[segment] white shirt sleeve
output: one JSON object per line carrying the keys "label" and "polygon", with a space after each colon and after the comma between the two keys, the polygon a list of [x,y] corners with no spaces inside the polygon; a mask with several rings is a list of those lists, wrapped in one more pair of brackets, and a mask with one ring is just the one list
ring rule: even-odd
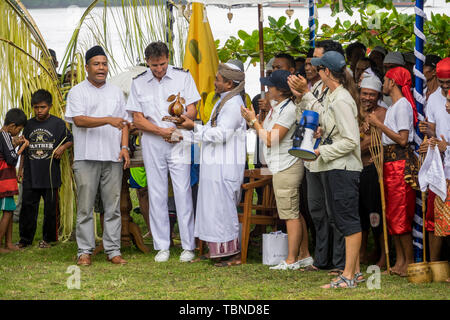
{"label": "white shirt sleeve", "polygon": [[125,97],[122,91],[119,94],[119,102],[121,113],[120,117],[121,117],[126,120],[131,122],[132,120],[132,118],[131,113],[126,110],[127,102],[125,99]]}
{"label": "white shirt sleeve", "polygon": [[277,124],[286,128],[289,129],[295,124],[297,115],[296,112],[296,107],[291,101],[282,111],[277,120],[275,124]]}
{"label": "white shirt sleeve", "polygon": [[80,93],[79,87],[75,87],[69,91],[67,99],[67,103],[65,115],[65,120],[70,123],[74,123],[73,121],[73,117],[80,116],[85,116],[86,114],[86,103],[84,103],[83,99]]}
{"label": "white shirt sleeve", "polygon": [[132,83],[129,96],[126,104],[125,109],[131,117],[131,113],[134,112],[143,112],[143,110],[142,106],[138,100],[138,96],[136,86],[136,81],[132,81]]}
{"label": "white shirt sleeve", "polygon": [[396,123],[398,132],[402,130],[406,130],[410,131],[411,127],[413,124],[413,113],[412,108],[409,102],[405,98],[398,102],[398,105],[396,109],[395,118]]}
{"label": "white shirt sleeve", "polygon": [[186,106],[194,103],[200,100],[201,98],[196,86],[195,82],[191,74],[188,72],[186,76],[184,88],[186,104]]}

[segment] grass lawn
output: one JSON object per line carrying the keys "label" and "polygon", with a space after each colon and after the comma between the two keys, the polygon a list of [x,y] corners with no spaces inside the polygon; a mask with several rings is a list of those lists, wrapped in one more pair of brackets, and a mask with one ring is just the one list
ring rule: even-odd
{"label": "grass lawn", "polygon": [[[124,266],[117,266],[106,261],[106,255],[102,253],[94,257],[92,266],[81,268],[81,290],[67,288],[67,281],[72,274],[66,273],[69,266],[76,265],[76,243],[72,241],[57,244],[49,249],[38,249],[37,244],[42,238],[42,203],[37,232],[33,246],[22,251],[0,255],[0,300],[9,299],[76,299],[91,300],[114,299],[146,299],[159,300],[199,299],[208,300],[237,299],[258,300],[361,299],[397,299],[401,300],[416,299],[450,299],[450,287],[449,283],[411,284],[404,277],[381,275],[381,289],[369,290],[364,282],[356,289],[342,289],[328,290],[319,288],[331,279],[325,272],[273,271],[261,263],[262,259],[259,247],[251,248],[247,265],[224,268],[217,268],[207,261],[195,263],[182,263],[178,261],[181,248],[177,247],[171,248],[171,257],[169,262],[161,264],[154,262],[155,250],[148,254],[143,254],[135,248],[123,248],[122,253],[128,264]],[[141,215],[131,214],[143,231],[147,232]],[[18,241],[18,224],[14,224],[14,241]],[[367,266],[362,266],[362,270],[366,272]],[[133,202],[137,203],[133,191]],[[148,246],[152,248],[151,242],[147,241]]]}

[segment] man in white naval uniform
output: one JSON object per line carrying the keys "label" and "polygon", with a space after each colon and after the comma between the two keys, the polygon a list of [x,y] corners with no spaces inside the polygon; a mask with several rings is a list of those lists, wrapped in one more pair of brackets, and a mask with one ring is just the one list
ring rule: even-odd
{"label": "man in white naval uniform", "polygon": [[161,120],[165,116],[169,116],[168,108],[170,104],[167,100],[169,96],[178,94],[185,99],[186,110],[185,114],[188,119],[195,119],[196,113],[195,103],[201,99],[193,79],[189,72],[169,65],[169,52],[167,46],[161,42],[153,42],[145,50],[146,63],[150,68],[133,80],[126,110],[133,113],[134,126],[143,131],[142,143],[144,164],[147,174],[149,198],[149,211],[151,231],[155,250],[159,251],[155,258],[156,262],[164,262],[168,260],[170,255],[170,226],[168,208],[168,173],[170,172],[173,188],[179,228],[183,251],[180,257],[180,261],[191,261],[194,257],[195,242],[194,235],[194,220],[190,181],[191,147],[185,144],[170,143],[170,136],[175,129],[175,124]]}
{"label": "man in white naval uniform", "polygon": [[181,134],[185,143],[201,143],[200,173],[195,228],[195,236],[209,244],[209,258],[229,258],[215,266],[226,266],[240,263],[239,224],[237,212],[237,205],[240,200],[241,186],[244,176],[246,153],[246,124],[240,113],[240,108],[245,105],[240,94],[243,92],[245,84],[245,74],[232,64],[220,64],[216,75],[215,90],[220,97],[213,109],[211,118],[206,125],[196,124],[186,117],[181,127],[194,130],[190,132],[178,132],[174,133],[174,139]]}

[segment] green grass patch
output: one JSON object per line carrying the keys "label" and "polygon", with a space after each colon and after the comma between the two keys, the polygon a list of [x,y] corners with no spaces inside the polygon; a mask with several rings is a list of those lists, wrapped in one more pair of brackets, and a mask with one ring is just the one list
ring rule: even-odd
{"label": "green grass patch", "polygon": [[[154,261],[156,253],[153,249],[150,254],[143,254],[134,247],[121,249],[123,256],[129,263],[124,266],[118,266],[106,261],[106,255],[102,253],[92,258],[92,266],[80,268],[81,289],[67,289],[67,281],[72,274],[66,273],[69,266],[76,265],[76,242],[59,243],[49,249],[39,249],[37,245],[42,236],[42,207],[37,232],[33,246],[22,251],[0,255],[0,299],[48,299],[52,300],[67,299],[83,300],[128,299],[134,300],[141,299],[168,300],[192,299],[219,300],[225,299],[240,300],[306,300],[343,299],[347,300],[362,299],[368,300],[389,299],[401,300],[418,299],[449,299],[449,283],[409,284],[407,279],[394,276],[381,275],[381,289],[369,290],[364,282],[355,289],[338,289],[332,290],[320,289],[321,285],[328,283],[331,278],[326,272],[279,271],[269,270],[268,266],[262,265],[261,247],[255,246],[250,248],[248,264],[226,268],[216,268],[208,261],[193,263],[182,263],[178,260],[182,249],[176,246],[171,249],[170,261],[161,264]],[[133,218],[141,227],[143,233],[147,232],[142,216],[132,213]],[[18,224],[14,224],[14,240],[18,242]],[[132,197],[136,206],[136,200],[133,190]],[[147,245],[152,248],[151,241],[147,241]],[[367,266],[362,266],[362,270],[366,272]],[[365,274],[366,278],[372,274]]]}

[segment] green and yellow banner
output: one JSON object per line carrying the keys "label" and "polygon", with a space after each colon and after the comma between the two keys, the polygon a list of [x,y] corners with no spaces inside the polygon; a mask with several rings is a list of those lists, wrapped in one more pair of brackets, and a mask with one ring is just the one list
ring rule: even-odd
{"label": "green and yellow banner", "polygon": [[205,112],[204,108],[207,95],[214,90],[214,82],[219,62],[218,56],[213,37],[203,4],[194,2],[192,5],[192,14],[190,18],[189,32],[186,44],[185,56],[183,66],[184,68],[189,70],[194,79],[202,99],[201,103],[197,106],[198,112],[197,118],[201,120],[205,119]]}

